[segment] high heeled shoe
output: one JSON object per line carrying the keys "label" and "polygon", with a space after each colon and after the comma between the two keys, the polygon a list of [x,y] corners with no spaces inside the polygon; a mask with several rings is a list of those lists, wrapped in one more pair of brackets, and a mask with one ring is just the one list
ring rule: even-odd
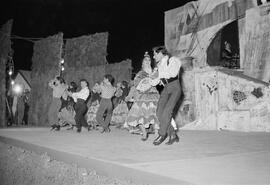
{"label": "high heeled shoe", "polygon": [[148,138],[149,134],[147,132],[144,138],[143,136],[141,139],[142,141],[146,141]]}

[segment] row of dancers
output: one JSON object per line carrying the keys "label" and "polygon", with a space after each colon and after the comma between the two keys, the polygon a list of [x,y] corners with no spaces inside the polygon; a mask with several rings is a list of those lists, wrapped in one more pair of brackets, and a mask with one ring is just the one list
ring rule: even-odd
{"label": "row of dancers", "polygon": [[[146,52],[142,61],[142,68],[131,82],[118,82],[116,88],[114,85],[114,79],[112,75],[106,74],[101,82],[96,84],[90,88],[88,82],[84,79],[80,80],[81,91],[76,91],[72,85],[67,86],[61,77],[57,77],[48,84],[53,88],[53,100],[49,112],[50,123],[52,124],[52,129],[57,130],[61,127],[69,125],[68,130],[76,126],[77,132],[81,132],[82,127],[86,127],[88,131],[92,129],[97,129],[102,133],[106,133],[110,132],[110,125],[114,125],[118,128],[122,129],[126,129],[130,132],[142,135],[141,141],[146,141],[150,133],[156,133],[156,138],[152,144],[159,145],[168,137],[170,138],[166,144],[170,145],[180,140],[177,134],[177,127],[173,118],[173,111],[181,95],[181,88],[179,78],[179,73],[181,66],[181,61],[177,58],[169,55],[166,49],[161,46],[153,49],[153,54],[155,61],[155,68],[151,67],[151,56]],[[157,89],[157,85],[162,85],[163,89],[160,93]],[[51,115],[56,113],[55,118]]]}

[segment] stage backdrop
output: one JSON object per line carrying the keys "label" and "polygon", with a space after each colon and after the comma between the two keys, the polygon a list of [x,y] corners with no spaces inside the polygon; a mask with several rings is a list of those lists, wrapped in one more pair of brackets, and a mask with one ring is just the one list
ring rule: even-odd
{"label": "stage backdrop", "polygon": [[93,35],[92,35],[77,37],[78,38],[67,39],[67,40],[65,44],[64,55],[65,63],[70,67],[80,68],[94,66],[106,64],[107,62],[106,58],[107,54],[107,47],[108,33],[97,33]]}
{"label": "stage backdrop", "polygon": [[29,118],[30,118],[29,122],[33,125],[43,126],[44,125],[48,125],[48,109],[52,99],[52,89],[48,86],[48,82],[52,79],[58,74],[59,64],[61,57],[63,41],[63,34],[59,32],[59,34],[52,36],[46,38],[36,42],[34,45],[34,51],[32,59],[32,73],[31,71],[32,87],[30,101],[30,109]]}
{"label": "stage backdrop", "polygon": [[112,74],[116,82],[119,81],[125,80],[129,81],[131,78],[131,60],[126,60],[119,63],[112,64],[108,64],[106,59],[107,53],[107,47],[108,33],[97,33],[92,35],[77,37],[78,38],[67,39],[64,49],[64,53],[65,69],[63,73],[63,76],[67,83],[73,81],[79,84],[79,79],[86,79],[89,83],[90,89],[94,84],[96,82],[100,82],[103,78],[105,74]]}
{"label": "stage backdrop", "polygon": [[102,65],[89,67],[88,66],[75,68],[76,67],[68,67],[65,71],[63,75],[63,76],[67,83],[69,83],[72,81],[76,82],[78,85],[80,79],[86,79],[89,83],[91,89],[96,82],[100,82],[102,81],[105,74],[111,74],[115,79],[115,84],[120,81],[124,80],[129,82],[131,78],[131,73],[132,69],[131,64],[131,60],[126,60],[119,63]]}

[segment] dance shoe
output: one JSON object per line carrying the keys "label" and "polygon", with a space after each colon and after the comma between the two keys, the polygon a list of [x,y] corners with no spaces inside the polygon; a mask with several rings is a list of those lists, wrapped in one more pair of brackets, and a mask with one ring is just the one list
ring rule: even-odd
{"label": "dance shoe", "polygon": [[158,138],[157,137],[153,143],[155,145],[159,145],[163,142],[165,142],[163,141],[167,138],[167,134],[164,136],[159,135]]}
{"label": "dance shoe", "polygon": [[104,133],[105,131],[106,130],[102,127],[99,128],[100,133]]}
{"label": "dance shoe", "polygon": [[174,134],[176,135],[170,136],[169,141],[165,143],[167,145],[171,145],[175,142],[179,142],[179,139],[178,135]]}
{"label": "dance shoe", "polygon": [[77,132],[80,133],[82,129],[81,127],[77,127]]}
{"label": "dance shoe", "polygon": [[60,125],[56,125],[56,126],[55,130],[58,131],[60,131]]}
{"label": "dance shoe", "polygon": [[107,133],[109,133],[111,131],[110,128],[106,128],[103,130]]}
{"label": "dance shoe", "polygon": [[146,133],[146,136],[141,138],[142,141],[146,141],[148,139],[148,135],[150,134]]}

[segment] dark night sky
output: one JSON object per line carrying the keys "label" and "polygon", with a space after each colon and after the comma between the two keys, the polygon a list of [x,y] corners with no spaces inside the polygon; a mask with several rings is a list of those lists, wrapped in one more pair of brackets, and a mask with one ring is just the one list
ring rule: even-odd
{"label": "dark night sky", "polygon": [[[0,25],[4,24],[8,19],[14,19],[12,34],[27,37],[46,37],[60,32],[64,32],[64,38],[69,38],[101,32],[109,32],[109,38],[107,50],[108,54],[107,59],[109,63],[119,62],[124,59],[128,58],[132,59],[135,70],[139,68],[145,50],[150,50],[154,46],[159,45],[163,45],[164,41],[164,11],[181,6],[189,0],[97,0],[8,0],[5,6],[1,6],[0,11]],[[32,53],[33,43],[23,40],[13,40],[15,69],[26,69],[30,70]]]}

